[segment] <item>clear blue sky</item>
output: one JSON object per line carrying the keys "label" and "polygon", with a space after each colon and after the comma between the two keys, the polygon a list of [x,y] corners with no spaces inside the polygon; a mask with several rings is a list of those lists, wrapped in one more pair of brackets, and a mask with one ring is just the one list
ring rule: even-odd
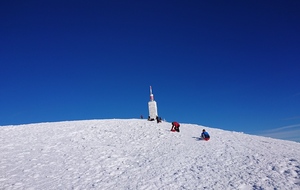
{"label": "clear blue sky", "polygon": [[295,139],[295,135],[300,136],[300,1],[289,0],[275,1],[156,1],[55,1],[27,1],[0,1],[0,88],[0,125],[7,125],[71,120],[115,118],[137,118],[141,115],[148,116],[149,85],[153,86],[154,97],[157,102],[159,115],[169,121],[177,121],[183,123],[194,123],[211,127],[260,135],[266,133],[291,130],[294,135],[284,139]]}

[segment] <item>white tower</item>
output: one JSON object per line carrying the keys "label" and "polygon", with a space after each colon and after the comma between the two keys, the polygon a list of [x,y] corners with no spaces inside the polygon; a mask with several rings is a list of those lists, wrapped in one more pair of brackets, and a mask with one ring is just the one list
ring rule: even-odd
{"label": "white tower", "polygon": [[151,120],[153,119],[155,120],[158,115],[157,110],[157,105],[155,100],[154,102],[154,97],[152,93],[152,88],[150,85],[150,101],[148,103],[149,114],[149,118],[147,119]]}

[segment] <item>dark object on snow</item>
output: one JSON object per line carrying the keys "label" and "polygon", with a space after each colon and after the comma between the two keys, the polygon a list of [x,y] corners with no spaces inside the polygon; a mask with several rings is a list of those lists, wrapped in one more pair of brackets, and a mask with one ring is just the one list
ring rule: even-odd
{"label": "dark object on snow", "polygon": [[154,121],[155,119],[154,118],[150,118],[150,116],[148,116],[148,121]]}
{"label": "dark object on snow", "polygon": [[163,122],[162,121],[161,117],[156,116],[157,123]]}

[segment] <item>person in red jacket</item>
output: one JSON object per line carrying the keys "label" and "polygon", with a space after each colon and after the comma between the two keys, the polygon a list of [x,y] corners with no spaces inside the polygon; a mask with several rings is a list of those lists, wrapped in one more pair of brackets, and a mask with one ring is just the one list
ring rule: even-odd
{"label": "person in red jacket", "polygon": [[172,121],[172,126],[171,131],[176,132],[174,131],[180,132],[179,128],[180,126],[180,124],[178,122],[174,121],[173,123]]}

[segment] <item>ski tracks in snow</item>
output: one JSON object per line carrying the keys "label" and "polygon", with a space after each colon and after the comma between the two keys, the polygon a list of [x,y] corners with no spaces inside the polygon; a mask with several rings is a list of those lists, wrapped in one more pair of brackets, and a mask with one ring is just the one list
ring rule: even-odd
{"label": "ski tracks in snow", "polygon": [[[291,142],[255,136],[251,136],[235,132],[231,132],[205,127],[211,135],[210,141],[204,141],[199,138],[203,126],[188,124],[181,124],[180,133],[170,132],[171,124],[166,122],[159,123],[136,119],[128,120],[112,120],[98,120],[48,123],[6,127],[1,128],[0,133],[1,142],[0,179],[0,189],[99,189],[137,189],[141,190],[166,189],[239,189],[243,190],[260,189],[300,189],[300,152],[298,143]],[[295,150],[290,150],[293,146]]]}
{"label": "ski tracks in snow", "polygon": [[[216,187],[226,189],[280,189],[283,187],[286,189],[293,189],[299,185],[300,173],[299,167],[300,165],[299,160],[296,156],[300,154],[299,148],[295,148],[295,152],[288,150],[288,147],[283,147],[287,144],[284,142],[280,143],[280,140],[254,136],[251,138],[247,138],[248,135],[242,134],[244,133],[232,132],[224,138],[218,134],[218,130],[215,131],[216,138],[214,141],[210,159],[215,160],[215,163],[210,161],[213,171],[218,175],[222,176],[218,182],[223,185],[216,185]],[[219,164],[216,163],[222,163],[222,167],[213,168]],[[295,145],[298,143],[288,142]],[[283,176],[285,180],[280,180]],[[223,134],[221,130],[219,134]],[[284,159],[282,159],[282,155],[284,155]]]}

